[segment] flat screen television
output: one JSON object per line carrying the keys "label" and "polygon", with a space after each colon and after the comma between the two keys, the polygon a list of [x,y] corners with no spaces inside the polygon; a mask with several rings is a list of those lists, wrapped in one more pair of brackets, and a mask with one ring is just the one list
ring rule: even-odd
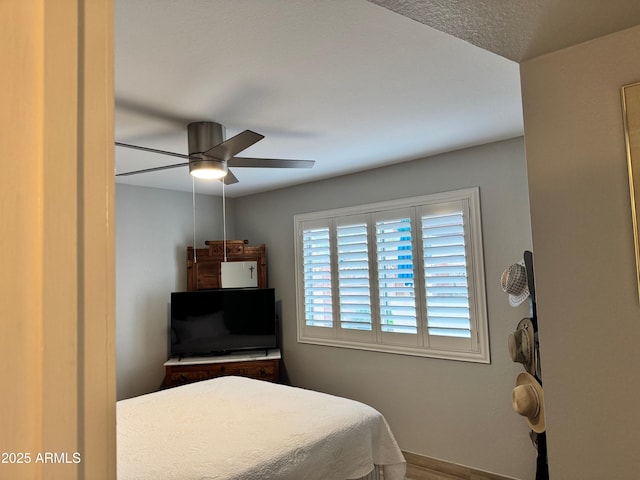
{"label": "flat screen television", "polygon": [[246,288],[230,289],[221,289],[184,292],[175,292],[171,293],[170,346],[171,356],[191,356],[220,355],[233,352],[273,348],[277,348],[275,304],[275,294],[273,288]]}

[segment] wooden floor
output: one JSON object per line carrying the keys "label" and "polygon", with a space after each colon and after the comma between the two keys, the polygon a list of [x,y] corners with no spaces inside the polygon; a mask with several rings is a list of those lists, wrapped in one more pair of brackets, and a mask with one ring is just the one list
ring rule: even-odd
{"label": "wooden floor", "polygon": [[407,467],[406,480],[513,480],[506,477],[501,476],[450,463],[414,454],[407,452],[403,452],[407,462]]}
{"label": "wooden floor", "polygon": [[432,470],[422,468],[408,465],[407,468],[406,480],[439,480],[444,479],[449,480],[454,479],[456,480],[460,477],[454,477],[446,476],[446,477],[439,473]]}
{"label": "wooden floor", "polygon": [[463,477],[456,477],[434,471],[434,470],[424,468],[411,465],[408,465],[407,468],[406,480],[458,480]]}
{"label": "wooden floor", "polygon": [[467,480],[468,477],[464,477],[440,472],[427,468],[417,466],[413,465],[408,465],[407,468],[406,480]]}

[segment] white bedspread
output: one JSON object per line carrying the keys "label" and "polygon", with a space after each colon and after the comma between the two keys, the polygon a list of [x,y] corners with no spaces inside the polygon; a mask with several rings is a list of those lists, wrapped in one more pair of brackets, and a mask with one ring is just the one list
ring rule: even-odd
{"label": "white bedspread", "polygon": [[315,480],[341,480],[359,478],[370,472],[375,464],[384,466],[384,480],[403,480],[405,472],[404,458],[383,416],[376,410],[359,402],[307,390],[238,377],[222,377],[121,401],[117,405],[117,480]]}

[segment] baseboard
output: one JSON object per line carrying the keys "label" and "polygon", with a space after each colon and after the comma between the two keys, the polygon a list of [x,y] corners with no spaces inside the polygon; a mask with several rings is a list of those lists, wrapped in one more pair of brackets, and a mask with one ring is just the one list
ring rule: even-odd
{"label": "baseboard", "polygon": [[445,461],[417,454],[403,451],[404,456],[407,461],[407,476],[415,480],[518,480],[511,477],[507,477],[487,472]]}

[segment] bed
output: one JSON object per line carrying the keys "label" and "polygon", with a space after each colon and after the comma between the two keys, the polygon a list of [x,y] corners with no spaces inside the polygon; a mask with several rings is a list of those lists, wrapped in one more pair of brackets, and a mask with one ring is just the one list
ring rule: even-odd
{"label": "bed", "polygon": [[340,480],[382,477],[386,480],[403,480],[406,467],[405,460],[384,417],[375,409],[358,402],[309,390],[240,377],[229,376],[208,380],[117,402],[117,479],[123,480]]}

